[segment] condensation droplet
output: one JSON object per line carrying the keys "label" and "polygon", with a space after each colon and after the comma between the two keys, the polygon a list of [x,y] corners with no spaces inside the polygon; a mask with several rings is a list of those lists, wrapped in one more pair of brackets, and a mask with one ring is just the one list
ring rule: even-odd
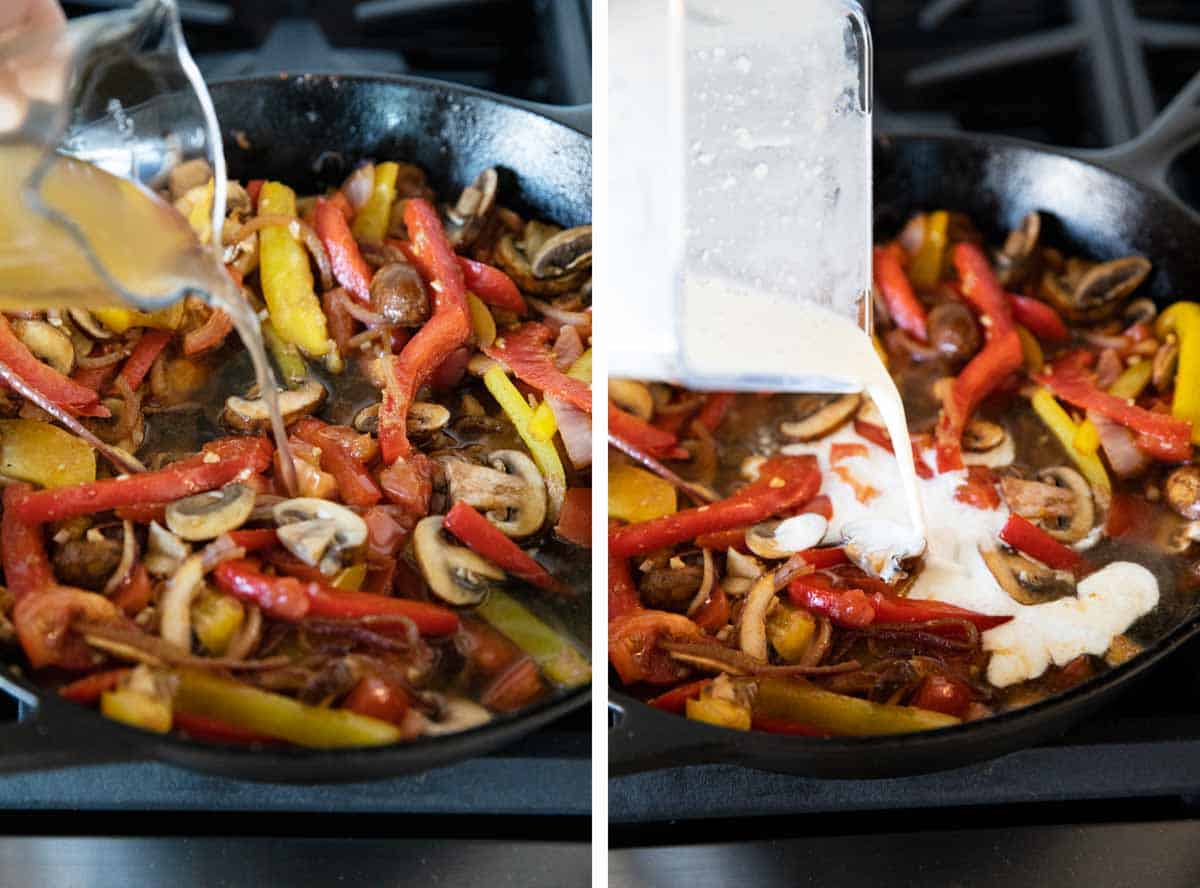
{"label": "condensation droplet", "polygon": [[760,180],[765,179],[769,171],[768,164],[759,162],[753,169],[753,175]]}
{"label": "condensation droplet", "polygon": [[737,71],[743,74],[749,74],[752,68],[752,63],[748,56],[744,55],[739,55],[735,60],[734,65]]}
{"label": "condensation droplet", "polygon": [[734,133],[735,141],[738,146],[743,149],[748,150],[754,147],[754,143],[749,130],[743,127],[738,127]]}

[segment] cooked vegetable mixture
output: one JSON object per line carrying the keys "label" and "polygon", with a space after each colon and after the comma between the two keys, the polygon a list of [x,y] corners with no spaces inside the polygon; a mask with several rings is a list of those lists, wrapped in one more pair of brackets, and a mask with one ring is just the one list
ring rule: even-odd
{"label": "cooked vegetable mixture", "polygon": [[[127,725],[221,743],[333,747],[375,745],[471,728],[588,682],[587,635],[590,527],[590,226],[568,229],[524,218],[501,205],[495,170],[486,170],[453,204],[440,208],[420,168],[402,162],[361,164],[339,190],[300,198],[281,181],[229,182],[229,215],[218,237],[226,268],[257,311],[278,377],[298,488],[289,490],[269,434],[269,415],[229,316],[195,298],[150,315],[121,308],[0,315],[0,478],[4,483],[0,554],[5,571],[0,636],[34,680]],[[201,161],[174,170],[168,196],[208,243],[213,173]]]}
{"label": "cooked vegetable mixture", "polygon": [[928,531],[924,553],[915,558],[889,529],[909,522],[890,439],[873,404],[858,396],[703,394],[663,385],[615,379],[610,386],[609,659],[618,680],[656,707],[727,728],[812,736],[887,734],[944,727],[1037,702],[1136,656],[1190,612],[1200,580],[1193,544],[1200,536],[1200,471],[1192,446],[1200,441],[1200,303],[1176,302],[1162,310],[1137,291],[1152,269],[1141,255],[1094,261],[1064,254],[1043,241],[1040,215],[1030,213],[999,247],[986,245],[969,218],[939,209],[913,217],[895,240],[875,247],[874,264],[877,346],[905,400]]}

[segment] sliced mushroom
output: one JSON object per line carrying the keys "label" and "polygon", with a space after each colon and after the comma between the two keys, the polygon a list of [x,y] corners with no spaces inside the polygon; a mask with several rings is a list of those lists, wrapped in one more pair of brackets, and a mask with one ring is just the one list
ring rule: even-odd
{"label": "sliced mushroom", "polygon": [[[407,430],[409,435],[416,435],[431,434],[446,427],[450,420],[451,414],[448,408],[436,403],[419,401],[411,404],[407,418]],[[376,425],[377,421],[378,405],[376,405]]]}
{"label": "sliced mushroom", "polygon": [[1171,338],[1160,344],[1152,360],[1152,374],[1151,379],[1154,386],[1158,391],[1162,392],[1170,390],[1174,384],[1179,355],[1179,343]]}
{"label": "sliced mushroom", "polygon": [[464,189],[455,205],[447,214],[448,220],[447,233],[453,246],[462,251],[472,245],[482,231],[486,220],[495,204],[495,200],[498,187],[498,175],[494,168],[489,167],[481,172],[470,186]]}
{"label": "sliced mushroom", "polygon": [[1200,519],[1200,466],[1188,465],[1177,468],[1168,475],[1165,485],[1165,492],[1168,503],[1175,512],[1186,519],[1193,520]]}
{"label": "sliced mushroom", "polygon": [[122,547],[120,543],[97,532],[90,532],[83,537],[67,540],[55,548],[53,559],[56,577],[64,584],[99,592],[104,586],[107,580],[119,566],[122,556]]}
{"label": "sliced mushroom", "polygon": [[543,244],[552,237],[559,233],[559,229],[536,222],[530,222],[526,226],[520,241],[510,233],[503,234],[496,243],[495,258],[498,264],[510,275],[521,290],[538,296],[551,296],[565,294],[578,289],[588,280],[589,268],[581,268],[556,276],[542,278],[535,275],[531,265],[531,256],[536,254]]}
{"label": "sliced mushroom", "polygon": [[[257,431],[269,429],[271,420],[267,405],[262,397],[251,399],[234,396],[228,398],[222,416],[225,424],[239,431]],[[279,408],[285,423],[305,415],[310,415],[318,409],[326,395],[326,390],[318,380],[310,377],[297,388],[280,391],[278,395]]]}
{"label": "sliced mushroom", "polygon": [[1052,482],[1042,482],[1013,477],[1003,477],[1000,483],[1002,495],[1010,510],[1025,519],[1035,522],[1056,522],[1069,516],[1074,507],[1076,496],[1073,490],[1067,489]]}
{"label": "sliced mushroom", "polygon": [[[1069,319],[1075,321],[1098,321],[1112,317],[1126,298],[1147,278],[1152,266],[1146,258],[1139,256],[1130,256],[1092,265],[1079,273],[1080,266],[1068,262],[1066,275],[1060,276],[1050,271],[1044,272],[1041,282],[1041,294]],[[1077,280],[1071,281],[1072,272],[1079,274]]]}
{"label": "sliced mushroom", "polygon": [[471,606],[481,602],[494,583],[502,582],[506,576],[503,570],[464,547],[451,544],[445,540],[442,532],[444,520],[442,516],[428,516],[418,523],[413,534],[413,543],[416,560],[424,578],[435,595],[447,603],[458,606]]}
{"label": "sliced mushroom", "polygon": [[609,397],[617,406],[645,421],[651,421],[655,408],[653,395],[648,387],[643,383],[627,379],[611,378],[609,382]]}
{"label": "sliced mushroom", "polygon": [[684,610],[696,596],[703,583],[704,576],[703,567],[687,564],[680,564],[653,568],[642,575],[638,582],[639,595],[649,607],[678,612]]}
{"label": "sliced mushroom", "polygon": [[509,477],[519,477],[525,483],[517,504],[508,506],[506,516],[489,511],[487,518],[498,528],[509,537],[525,537],[537,532],[546,520],[548,508],[546,487],[543,477],[532,459],[523,452],[515,450],[502,450],[491,453],[489,460],[494,468],[504,470]]}
{"label": "sliced mushroom", "polygon": [[535,277],[541,279],[560,277],[590,266],[592,232],[591,225],[584,225],[564,230],[546,239],[530,258],[530,268]]}
{"label": "sliced mushroom", "polygon": [[763,564],[752,556],[743,553],[735,549],[729,549],[727,553],[726,568],[727,573],[730,577],[754,580],[763,572]]}
{"label": "sliced mushroom", "polygon": [[1091,531],[1095,523],[1095,506],[1090,486],[1086,480],[1074,469],[1064,466],[1058,466],[1040,471],[1037,475],[1039,481],[1072,491],[1073,500],[1072,507],[1064,522],[1045,523],[1044,527],[1049,534],[1059,541],[1071,543],[1080,541]]}
{"label": "sliced mushroom", "polygon": [[171,503],[165,509],[167,527],[180,538],[190,541],[210,540],[239,527],[248,519],[254,507],[256,496],[255,490],[244,484],[233,483],[216,490],[194,495]]}
{"label": "sliced mushroom", "polygon": [[97,340],[104,340],[111,339],[114,334],[102,325],[85,309],[72,307],[67,310],[70,317],[77,327],[90,337]]}
{"label": "sliced mushroom", "polygon": [[1032,211],[1023,218],[1019,227],[1010,232],[1001,251],[997,257],[997,272],[1001,284],[1008,288],[1016,288],[1029,279],[1036,269],[1037,260],[1040,256],[1039,245],[1041,223],[1040,216],[1036,211]]}
{"label": "sliced mushroom", "polygon": [[352,425],[355,430],[361,433],[375,434],[378,430],[379,421],[380,403],[375,403],[363,408],[356,413],[352,421]]}
{"label": "sliced mushroom", "polygon": [[1011,436],[1003,426],[982,419],[973,419],[964,431],[963,444],[963,460],[966,465],[981,465],[993,468],[997,468],[1011,465],[1015,458],[1015,444]]}
{"label": "sliced mushroom", "polygon": [[927,322],[928,338],[930,345],[942,355],[956,362],[967,360],[978,351],[981,340],[979,328],[972,312],[963,303],[948,301],[936,306],[930,311]]}
{"label": "sliced mushroom", "polygon": [[1053,599],[1073,594],[1075,586],[1074,578],[1067,572],[1057,571],[1035,563],[1021,555],[994,549],[980,551],[980,555],[1002,589],[1015,601],[1024,605],[1037,605]]}
{"label": "sliced mushroom", "polygon": [[367,541],[368,529],[363,519],[345,506],[320,499],[300,497],[282,501],[275,505],[272,511],[280,541],[292,553],[309,565],[318,567],[324,575],[331,576],[361,553]]}
{"label": "sliced mushroom", "polygon": [[764,522],[748,528],[745,535],[747,546],[754,554],[766,559],[780,559],[788,557],[796,552],[811,548],[819,544],[824,537],[829,525],[823,516],[815,514],[802,514],[779,521]]}
{"label": "sliced mushroom", "polygon": [[783,435],[793,440],[808,441],[822,437],[831,432],[852,417],[857,410],[861,401],[861,395],[855,394],[836,396],[827,401],[817,410],[800,420],[780,423],[780,430]]}
{"label": "sliced mushroom", "polygon": [[471,729],[486,723],[492,719],[491,713],[479,704],[461,697],[451,697],[446,700],[440,711],[436,720],[427,720],[425,727],[425,734],[434,736],[454,733]]}
{"label": "sliced mushroom", "polygon": [[405,327],[419,327],[429,319],[431,312],[431,303],[425,283],[414,267],[407,262],[393,262],[384,265],[375,272],[370,285],[371,308],[392,324]]}
{"label": "sliced mushroom", "polygon": [[63,375],[68,375],[72,372],[75,362],[75,350],[69,336],[58,328],[44,321],[16,319],[11,324],[17,337],[34,355],[48,364]]}
{"label": "sliced mushroom", "polygon": [[168,188],[171,201],[177,201],[195,188],[206,185],[209,180],[213,178],[213,171],[207,160],[200,157],[177,164],[168,173]]}

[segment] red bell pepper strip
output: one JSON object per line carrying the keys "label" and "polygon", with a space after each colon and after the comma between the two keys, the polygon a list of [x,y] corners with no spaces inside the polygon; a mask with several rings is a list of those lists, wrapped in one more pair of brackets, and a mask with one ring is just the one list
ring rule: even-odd
{"label": "red bell pepper strip", "polygon": [[1000,497],[997,487],[995,474],[988,467],[974,465],[967,467],[968,477],[966,482],[958,487],[955,493],[955,500],[982,510],[995,510],[1000,504]]}
{"label": "red bell pepper strip", "polygon": [[624,684],[639,682],[661,685],[676,684],[683,676],[683,670],[657,643],[664,639],[691,640],[703,638],[703,633],[691,620],[681,614],[656,610],[641,610],[609,620],[608,649],[610,662]]}
{"label": "red bell pepper strip", "polygon": [[869,597],[862,589],[849,587],[837,588],[828,577],[820,574],[809,574],[797,578],[790,583],[788,589],[789,597],[794,604],[807,610],[828,617],[835,625],[852,628],[860,628],[871,624],[876,618],[875,609]]}
{"label": "red bell pepper strip", "polygon": [[[894,454],[894,449],[891,442],[890,436],[886,429],[876,424],[856,419],[853,426],[857,434],[889,452]],[[916,441],[911,441],[914,464],[918,477],[925,479],[932,478],[933,473],[923,459]]]}
{"label": "red bell pepper strip", "polygon": [[292,622],[302,619],[309,612],[309,599],[305,593],[302,581],[294,577],[269,575],[258,570],[255,562],[244,559],[230,559],[219,564],[212,574],[219,587],[237,598],[257,604],[268,615]]}
{"label": "red bell pepper strip", "polygon": [[233,318],[223,310],[214,308],[201,326],[186,333],[183,338],[182,346],[183,354],[190,357],[216,348],[222,344],[234,327]]}
{"label": "red bell pepper strip", "polygon": [[33,486],[25,483],[14,483],[5,488],[3,496],[4,511],[0,524],[0,546],[7,588],[17,601],[55,586],[56,581],[45,547],[42,528],[39,524],[22,519],[17,514],[17,504],[33,491]]}
{"label": "red bell pepper strip", "polygon": [[331,474],[336,481],[342,500],[349,505],[367,507],[375,505],[382,499],[383,495],[356,449],[353,441],[344,435],[344,431],[311,417],[307,417],[292,425],[291,432],[299,439],[319,448],[321,468]]}
{"label": "red bell pepper strip", "polygon": [[875,620],[880,623],[921,623],[943,619],[964,619],[971,622],[982,632],[1011,621],[1012,617],[1008,615],[988,615],[939,601],[904,598],[888,593],[883,593],[876,591],[870,597],[875,613]]}
{"label": "red bell pepper strip", "polygon": [[121,507],[114,510],[117,517],[123,520],[128,520],[138,524],[148,524],[153,521],[165,525],[165,511],[168,503],[162,502],[150,502]]}
{"label": "red bell pepper strip", "polygon": [[1009,293],[1008,296],[1013,317],[1016,322],[1030,330],[1035,336],[1049,342],[1063,342],[1069,338],[1068,328],[1056,310],[1046,303],[1035,298]]}
{"label": "red bell pepper strip", "polygon": [[736,397],[734,393],[728,392],[713,392],[708,395],[703,406],[694,419],[711,432],[715,432],[720,425],[728,411],[732,407]]}
{"label": "red bell pepper strip", "polygon": [[142,563],[138,562],[133,569],[117,588],[111,597],[112,603],[129,616],[134,616],[139,613],[149,605],[153,598],[153,587],[148,574]]}
{"label": "red bell pepper strip", "polygon": [[6,317],[0,316],[0,362],[6,365],[27,384],[59,407],[82,416],[105,418],[112,414],[100,403],[97,391],[80,384],[37,359],[17,337]]}
{"label": "red bell pepper strip", "polygon": [[592,496],[591,488],[572,487],[567,489],[559,515],[559,519],[554,529],[556,536],[580,547],[591,548]]}
{"label": "red bell pepper strip", "polygon": [[1083,560],[1081,554],[1058,541],[1032,523],[1013,512],[999,534],[1001,540],[1021,552],[1055,569],[1073,570],[1079,567]]}
{"label": "red bell pepper strip", "polygon": [[753,730],[775,734],[824,738],[834,736],[826,730],[791,720],[759,715],[754,715],[751,724]]}
{"label": "red bell pepper strip", "polygon": [[260,193],[262,188],[265,183],[265,179],[252,179],[247,182],[246,190],[256,213]]}
{"label": "red bell pepper strip", "polygon": [[172,715],[173,725],[193,738],[215,743],[281,745],[284,741],[243,728],[209,716],[175,710]]}
{"label": "red bell pepper strip", "polygon": [[324,583],[310,582],[304,585],[310,601],[309,616],[336,619],[358,619],[374,616],[403,616],[411,619],[422,635],[441,636],[453,634],[459,627],[459,616],[450,609],[426,602],[369,593],[338,590]]}
{"label": "red bell pepper strip", "polygon": [[820,570],[835,567],[849,562],[848,557],[842,547],[824,547],[804,550],[796,553],[815,569]]}
{"label": "red bell pepper strip", "polygon": [[704,631],[710,633],[716,633],[730,622],[731,606],[723,586],[716,584],[705,601],[691,616],[696,625]]}
{"label": "red bell pepper strip", "polygon": [[676,714],[682,714],[685,710],[687,700],[698,698],[703,689],[712,683],[713,679],[706,678],[678,686],[646,701],[648,705],[664,711]]}
{"label": "red bell pepper strip", "polygon": [[515,576],[548,591],[563,595],[567,591],[559,581],[466,502],[458,500],[445,517],[443,527],[477,554]]}
{"label": "red bell pepper strip", "polygon": [[957,376],[947,395],[937,429],[938,471],[943,472],[962,468],[961,437],[968,421],[983,400],[1022,365],[1023,354],[1008,300],[982,250],[975,244],[961,242],[954,245],[952,258],[960,279],[963,298],[980,314],[985,332],[986,345]]}
{"label": "red bell pepper strip", "polygon": [[23,522],[46,523],[144,503],[168,502],[221,487],[226,484],[264,471],[271,463],[273,448],[264,437],[233,437],[216,440],[205,445],[202,452],[157,471],[90,482],[70,487],[28,493],[13,505],[14,512]]}
{"label": "red bell pepper strip", "polygon": [[132,668],[117,668],[91,674],[71,682],[59,688],[59,696],[81,705],[94,705],[100,698],[103,693],[114,689],[132,672]]}
{"label": "red bell pepper strip", "polygon": [[109,623],[123,623],[127,619],[110,600],[98,594],[64,586],[54,586],[22,598],[13,607],[12,622],[29,664],[35,669],[53,665],[74,671],[93,670],[104,658],[72,629],[78,622]]}
{"label": "red bell pepper strip", "polygon": [[149,372],[155,361],[170,341],[173,334],[170,330],[146,329],[118,375],[129,385],[130,390],[136,391]]}
{"label": "red bell pepper strip", "polygon": [[638,590],[633,581],[628,558],[613,556],[610,551],[608,558],[608,619],[611,620],[642,610]]}
{"label": "red bell pepper strip", "polygon": [[829,454],[829,461],[831,465],[836,464],[845,460],[858,457],[868,457],[868,450],[866,445],[856,442],[835,442],[831,444]]}
{"label": "red bell pepper strip", "polygon": [[927,675],[908,704],[919,708],[939,712],[961,718],[973,702],[974,694],[966,683],[946,675]]}
{"label": "red bell pepper strip", "polygon": [[103,391],[111,379],[115,376],[119,366],[115,363],[96,367],[77,368],[70,377],[73,381],[98,393]]}
{"label": "red bell pepper strip", "polygon": [[334,277],[356,300],[364,305],[370,305],[370,287],[372,272],[361,254],[346,217],[340,209],[331,202],[319,197],[316,202],[314,224],[315,231],[328,253]]}
{"label": "red bell pepper strip", "polygon": [[496,267],[460,256],[458,258],[467,288],[486,304],[522,315],[528,313],[526,302],[519,289],[509,276]]}
{"label": "red bell pepper strip", "polygon": [[275,545],[278,541],[277,532],[272,528],[264,528],[262,529],[245,529],[232,531],[227,534],[235,545],[249,553],[259,551]]}
{"label": "red bell pepper strip", "polygon": [[817,460],[811,455],[797,456],[776,456],[768,459],[762,465],[757,479],[723,501],[689,509],[640,523],[623,526],[609,532],[609,553],[619,557],[631,557],[693,539],[703,534],[751,525],[784,511],[798,507],[816,495],[821,479]]}
{"label": "red bell pepper strip", "polygon": [[1084,410],[1093,410],[1109,419],[1134,431],[1139,437],[1139,445],[1158,458],[1170,461],[1184,461],[1191,456],[1191,423],[1164,413],[1158,413],[1132,404],[1097,387],[1080,371],[1060,368],[1057,364],[1053,371],[1038,378],[1039,382],[1045,385],[1058,397]]}
{"label": "red bell pepper strip", "polygon": [[590,387],[582,381],[566,375],[557,367],[550,345],[554,335],[548,326],[535,322],[528,322],[513,329],[503,331],[491,345],[482,349],[488,356],[506,366],[521,381],[545,393],[549,393],[590,414],[592,410],[592,395]]}
{"label": "red bell pepper strip", "polygon": [[916,296],[912,286],[895,252],[876,246],[873,252],[873,276],[895,324],[921,342],[927,342],[927,315],[924,307]]}
{"label": "red bell pepper strip", "polygon": [[418,390],[450,354],[466,343],[471,334],[465,286],[461,269],[435,209],[425,199],[411,198],[405,202],[404,217],[411,240],[413,262],[433,291],[433,315],[388,363],[388,381],[383,393],[380,415],[379,438],[384,461],[389,464],[413,452],[407,434],[407,415]]}
{"label": "red bell pepper strip", "polygon": [[647,454],[662,459],[682,459],[689,455],[685,449],[679,446],[676,436],[660,429],[617,407],[610,401],[608,411],[608,428],[610,433]]}

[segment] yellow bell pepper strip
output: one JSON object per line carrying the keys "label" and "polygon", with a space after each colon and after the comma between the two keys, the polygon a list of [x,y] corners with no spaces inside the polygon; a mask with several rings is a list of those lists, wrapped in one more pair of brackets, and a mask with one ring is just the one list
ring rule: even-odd
{"label": "yellow bell pepper strip", "polygon": [[1160,314],[1156,322],[1156,332],[1161,340],[1173,332],[1178,339],[1180,348],[1175,380],[1172,413],[1176,418],[1188,421],[1192,425],[1191,440],[1193,444],[1200,444],[1200,303],[1182,301],[1173,304]]}
{"label": "yellow bell pepper strip", "polygon": [[917,251],[913,256],[908,268],[908,277],[914,285],[923,288],[930,288],[936,285],[941,276],[944,264],[948,235],[949,215],[948,211],[935,211],[925,216],[924,235]]}
{"label": "yellow bell pepper strip", "polygon": [[367,203],[360,208],[352,224],[352,230],[355,237],[362,241],[381,243],[385,239],[396,193],[396,184],[399,168],[394,161],[376,164],[372,191]]}
{"label": "yellow bell pepper strip", "polygon": [[261,331],[268,350],[285,385],[292,389],[306,379],[308,372],[307,366],[299,350],[289,342],[285,342],[268,319],[261,324]]}
{"label": "yellow bell pepper strip", "polygon": [[1141,394],[1151,380],[1153,371],[1152,361],[1144,360],[1125,369],[1112,384],[1108,389],[1109,393],[1126,400],[1136,400]]}
{"label": "yellow bell pepper strip", "polygon": [[592,378],[592,350],[589,348],[577,359],[566,372],[566,375],[570,377],[586,383],[590,385]]}
{"label": "yellow bell pepper strip", "polygon": [[129,688],[119,688],[102,693],[100,699],[100,711],[106,718],[148,731],[163,734],[169,732],[172,726],[172,709],[169,701]]}
{"label": "yellow bell pepper strip", "polygon": [[1091,420],[1087,419],[1080,423],[1073,439],[1073,447],[1081,454],[1093,455],[1098,452],[1100,445],[1100,439],[1099,430]]}
{"label": "yellow bell pepper strip", "polygon": [[1074,442],[1079,430],[1077,425],[1047,389],[1039,388],[1030,401],[1034,411],[1059,442],[1090,484],[1099,489],[1111,492],[1112,486],[1106,470],[1097,453],[1085,453],[1075,448]]}
{"label": "yellow bell pepper strip", "polygon": [[116,333],[123,333],[134,327],[146,327],[165,330],[178,330],[185,319],[186,308],[183,300],[161,310],[149,313],[116,307],[99,307],[90,309],[91,313],[108,328]]}
{"label": "yellow bell pepper strip", "polygon": [[530,424],[531,433],[538,441],[549,442],[557,431],[557,421],[553,410],[547,401],[543,401],[535,408]]}
{"label": "yellow bell pepper strip", "polygon": [[754,702],[754,715],[800,723],[838,735],[864,736],[903,733],[947,727],[960,723],[960,719],[938,712],[914,707],[875,703],[821,689],[803,679],[766,677],[758,680],[758,692]]}
{"label": "yellow bell pepper strip", "polygon": [[359,562],[341,570],[334,578],[332,584],[335,588],[346,591],[360,591],[367,575],[367,563]]}
{"label": "yellow bell pepper strip", "polygon": [[793,663],[799,662],[807,650],[816,633],[816,621],[808,611],[780,601],[769,613],[766,624],[768,639],[772,647],[785,662]]}
{"label": "yellow bell pepper strip", "polygon": [[230,726],[289,741],[301,746],[323,749],[386,745],[401,740],[400,731],[392,724],[346,710],[306,705],[286,696],[264,691],[214,675],[192,670],[179,670],[179,682],[174,702],[180,712],[217,719]]}
{"label": "yellow bell pepper strip", "polygon": [[502,366],[497,365],[489,369],[483,377],[485,385],[514,426],[528,449],[546,483],[551,503],[561,503],[566,490],[566,480],[564,468],[553,442],[541,441],[534,436],[530,428],[534,412],[516,387],[508,378]]}
{"label": "yellow bell pepper strip", "polygon": [[212,220],[215,180],[210,178],[198,200],[192,206],[188,213],[188,221],[189,225],[197,235],[202,244],[209,244],[212,240]]}
{"label": "yellow bell pepper strip", "polygon": [[38,420],[14,419],[0,421],[0,472],[8,477],[30,482],[48,488],[66,487],[93,481],[96,475],[96,459],[94,449],[82,440],[57,427]]}
{"label": "yellow bell pepper strip", "polygon": [[[313,356],[324,356],[331,348],[326,319],[316,294],[308,255],[305,249],[292,235],[287,226],[266,226],[260,233],[260,280],[272,323],[281,338]],[[259,215],[296,217],[296,201],[294,191],[278,182],[267,181],[263,186],[259,198]]]}
{"label": "yellow bell pepper strip", "polygon": [[646,521],[675,513],[677,507],[676,492],[673,485],[656,475],[637,467],[626,464],[610,465],[608,485],[608,503],[609,517],[623,521],[634,523]]}
{"label": "yellow bell pepper strip", "polygon": [[536,322],[528,322],[518,327],[509,329],[489,347],[483,349],[487,356],[503,364],[525,383],[547,394],[551,394],[590,414],[592,410],[592,395],[590,386],[561,372],[556,364],[549,344],[554,335],[548,326]]}
{"label": "yellow bell pepper strip", "polygon": [[472,292],[467,292],[467,306],[469,311],[472,329],[477,343],[481,349],[489,347],[495,342],[497,330],[494,318],[484,302]]}
{"label": "yellow bell pepper strip", "polygon": [[231,640],[243,624],[245,612],[242,603],[232,596],[210,591],[198,596],[191,606],[191,623],[197,637],[206,650],[217,657],[224,654]]}
{"label": "yellow bell pepper strip", "polygon": [[588,660],[568,639],[537,617],[509,595],[499,590],[492,590],[477,610],[478,615],[513,642],[535,660],[546,677],[560,686],[573,687],[585,684],[591,680],[591,669]]}
{"label": "yellow bell pepper strip", "polygon": [[751,726],[751,714],[749,708],[721,698],[703,695],[698,698],[685,700],[686,718],[734,730],[749,731]]}
{"label": "yellow bell pepper strip", "polygon": [[1028,373],[1033,374],[1041,372],[1045,367],[1044,353],[1037,339],[1026,327],[1018,325],[1016,329],[1020,340],[1023,358],[1023,366]]}

